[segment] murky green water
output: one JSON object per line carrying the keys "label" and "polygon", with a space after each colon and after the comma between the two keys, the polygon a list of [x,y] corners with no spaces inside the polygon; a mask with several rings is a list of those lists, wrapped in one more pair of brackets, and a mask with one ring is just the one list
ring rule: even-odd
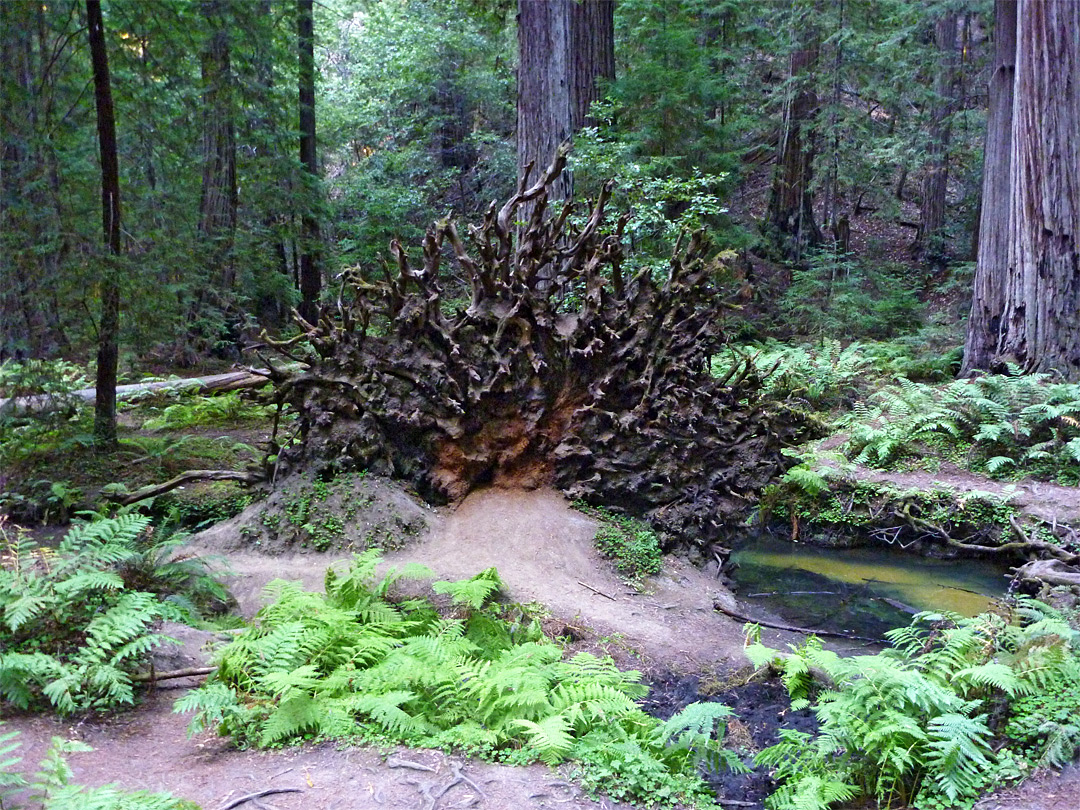
{"label": "murky green water", "polygon": [[750,606],[758,605],[796,625],[878,637],[887,629],[909,623],[911,611],[942,609],[972,616],[988,608],[994,596],[1002,596],[1008,582],[1004,568],[977,560],[934,560],[878,548],[824,549],[763,536],[754,538],[734,553],[732,559],[740,565],[734,576],[738,598]]}

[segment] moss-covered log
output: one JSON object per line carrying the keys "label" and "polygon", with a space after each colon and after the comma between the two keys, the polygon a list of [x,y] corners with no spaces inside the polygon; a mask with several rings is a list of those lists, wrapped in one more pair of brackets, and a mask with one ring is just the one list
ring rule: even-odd
{"label": "moss-covered log", "polygon": [[[581,224],[572,226],[570,205],[553,216],[547,208],[548,190],[564,168],[562,152],[537,182],[527,187],[527,174],[515,195],[462,237],[452,221],[437,222],[428,232],[418,257],[393,242],[394,263],[379,284],[353,272],[344,275],[337,312],[276,349],[295,359],[305,343],[314,348],[307,371],[277,377],[277,398],[298,410],[301,442],[280,455],[284,465],[342,469],[362,467],[408,480],[429,501],[458,499],[480,484],[554,485],[571,497],[622,509],[651,520],[657,528],[703,543],[713,538],[724,517],[740,507],[784,465],[780,451],[802,431],[802,418],[761,395],[760,379],[749,360],[719,379],[711,374],[711,359],[724,342],[725,270],[700,233],[682,240],[666,268],[626,273],[622,234],[627,219],[605,220],[606,189]],[[471,301],[454,308],[443,293],[444,263],[450,261],[471,288]],[[530,221],[518,224],[519,209],[528,204]]]}

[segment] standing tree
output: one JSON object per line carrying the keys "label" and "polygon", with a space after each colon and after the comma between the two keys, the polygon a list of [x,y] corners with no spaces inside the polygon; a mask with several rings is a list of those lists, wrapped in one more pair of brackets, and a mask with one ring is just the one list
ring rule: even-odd
{"label": "standing tree", "polygon": [[[971,329],[992,329],[996,301],[980,299],[980,292],[994,289],[983,277],[989,273],[1001,275],[1003,296],[995,354],[989,364],[1014,362],[1027,371],[1054,372],[1067,379],[1080,379],[1080,139],[1080,4],[1067,0],[1021,0],[1016,11],[1016,68],[1010,132],[1009,185],[1005,213],[995,210],[1001,200],[983,200],[983,231],[988,233],[980,243]],[[976,348],[987,345],[994,335],[969,335],[968,345]],[[1006,222],[1007,239],[992,242],[992,230]],[[986,172],[1001,172],[1001,167],[987,164]],[[967,368],[978,367],[969,357]]]}
{"label": "standing tree", "polygon": [[[614,0],[518,0],[518,101],[517,148],[519,177],[528,165],[547,166],[559,145],[586,123],[589,107],[598,97],[599,81],[614,79]],[[570,173],[563,173],[550,191],[552,200],[568,200],[573,189]]]}
{"label": "standing tree", "polygon": [[102,311],[98,331],[98,342],[94,433],[97,441],[107,447],[116,445],[116,398],[120,294],[116,263],[121,253],[121,212],[115,120],[100,0],[86,0],[89,42],[94,80],[98,138],[100,151],[102,216],[104,238],[111,261],[106,261],[101,286]]}
{"label": "standing tree", "polygon": [[818,100],[812,81],[819,54],[819,36],[811,18],[817,13],[817,8],[807,8],[793,14],[792,25],[796,32],[796,42],[790,56],[789,69],[790,93],[784,105],[783,120],[768,213],[770,225],[787,243],[796,260],[801,256],[805,247],[815,245],[821,241],[821,235],[814,218],[811,182],[815,155],[814,138],[810,125],[817,112]]}
{"label": "standing tree", "polygon": [[949,173],[949,148],[951,137],[951,118],[956,106],[957,79],[958,73],[956,44],[958,28],[958,13],[948,8],[936,20],[934,28],[934,40],[941,64],[935,64],[934,96],[929,129],[928,157],[922,187],[919,229],[916,236],[915,255],[923,259],[932,259],[942,251],[934,244],[941,238],[939,233],[945,222],[946,195]]}
{"label": "standing tree", "polygon": [[302,218],[301,248],[298,273],[301,296],[300,314],[308,323],[318,323],[319,309],[318,300],[321,288],[321,277],[318,263],[319,225],[313,211],[318,179],[316,140],[313,0],[298,0],[299,102],[300,144],[300,158],[309,182],[309,189]]}
{"label": "standing tree", "polygon": [[228,292],[235,283],[235,268],[231,254],[236,231],[238,198],[237,189],[235,122],[230,45],[223,0],[204,0],[200,8],[208,26],[208,35],[201,59],[204,125],[203,136],[203,167],[199,227],[200,236],[209,243],[208,257],[214,271],[221,270],[218,278],[223,292]]}
{"label": "standing tree", "polygon": [[996,353],[1001,315],[1004,309],[1004,282],[1006,277],[1009,237],[1009,206],[1013,104],[1013,87],[1015,79],[1017,0],[995,0],[994,58],[989,85],[989,109],[984,155],[982,196],[977,248],[978,262],[965,348],[962,373],[989,368]]}

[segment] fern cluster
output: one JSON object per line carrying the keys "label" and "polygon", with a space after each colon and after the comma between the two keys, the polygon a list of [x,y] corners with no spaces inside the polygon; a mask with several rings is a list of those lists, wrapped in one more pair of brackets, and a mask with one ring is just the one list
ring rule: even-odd
{"label": "fern cluster", "polygon": [[[355,736],[420,745],[463,748],[475,753],[555,764],[571,758],[580,760],[613,779],[623,758],[614,752],[630,746],[674,787],[667,804],[692,795],[702,786],[696,775],[696,762],[708,757],[735,764],[733,755],[721,753],[723,706],[698,707],[665,725],[643,713],[635,701],[647,692],[636,672],[620,672],[613,663],[583,652],[565,660],[560,648],[544,637],[537,622],[515,621],[490,599],[501,585],[493,568],[463,582],[436,582],[434,590],[451,596],[455,614],[443,617],[427,599],[388,600],[389,585],[402,576],[430,576],[422,567],[394,571],[382,580],[376,579],[377,549],[357,556],[349,567],[327,570],[324,595],[303,591],[298,584],[278,581],[267,587],[273,601],[261,610],[254,625],[219,652],[215,676],[177,702],[177,711],[196,712],[192,729],[216,727],[242,744],[269,746],[308,736],[339,738]],[[617,785],[644,793],[652,784]]]}
{"label": "fern cluster", "polygon": [[18,732],[0,732],[0,810],[198,810],[198,806],[192,802],[177,799],[167,794],[138,791],[124,791],[111,785],[94,788],[71,784],[72,771],[65,758],[65,754],[89,751],[90,747],[84,743],[54,737],[36,773],[30,778],[15,770],[23,758],[13,755],[21,745],[17,740]]}
{"label": "fern cluster", "polygon": [[896,385],[878,392],[837,423],[851,435],[846,447],[849,457],[857,463],[886,467],[903,457],[942,444],[970,448],[969,457],[956,460],[989,474],[1022,473],[1074,483],[1080,480],[1080,384],[1052,383],[1046,375],[1011,376],[990,375],[940,386],[915,383],[901,378]]}
{"label": "fern cluster", "polygon": [[56,550],[38,549],[20,535],[5,535],[0,578],[0,697],[23,709],[45,701],[61,713],[101,709],[134,701],[130,675],[150,649],[168,640],[151,629],[160,619],[183,619],[183,608],[150,592],[126,588],[124,573],[129,567],[146,560],[137,538],[147,530],[149,518],[131,514],[72,527]]}
{"label": "fern cluster", "polygon": [[143,425],[145,430],[180,429],[198,426],[271,418],[275,409],[271,406],[259,405],[244,399],[238,391],[234,391],[211,396],[196,395],[183,397],[181,401],[166,407],[159,416],[148,419]]}
{"label": "fern cluster", "polygon": [[[990,744],[997,730],[990,717],[1012,716],[1004,735],[1023,729],[1031,760],[1061,763],[1075,755],[1080,737],[1068,714],[1080,711],[1080,694],[1075,693],[1052,729],[1034,721],[1040,709],[1029,700],[1057,684],[1075,683],[1080,670],[1080,637],[1057,612],[1033,600],[1022,600],[1011,617],[990,612],[971,619],[952,614],[922,613],[910,625],[887,634],[894,647],[876,655],[843,657],[825,649],[815,638],[786,657],[755,642],[746,649],[754,664],[772,663],[781,669],[795,709],[812,706],[822,726],[816,736],[791,730],[781,732],[781,742],[759,753],[757,763],[773,770],[780,786],[770,799],[771,808],[824,808],[860,797],[872,797],[886,806],[967,807],[997,778],[999,757]],[[812,697],[814,672],[826,675],[830,686]]]}

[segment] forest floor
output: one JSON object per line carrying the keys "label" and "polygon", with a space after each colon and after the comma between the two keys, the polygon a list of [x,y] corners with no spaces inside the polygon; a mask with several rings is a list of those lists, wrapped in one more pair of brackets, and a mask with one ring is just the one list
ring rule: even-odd
{"label": "forest floor", "polygon": [[[40,716],[8,717],[8,727],[22,732],[24,763],[38,762],[53,735],[83,740],[95,750],[69,756],[76,782],[88,785],[115,783],[126,788],[169,792],[214,810],[261,791],[296,789],[257,797],[249,806],[296,810],[363,810],[370,808],[619,808],[627,805],[583,795],[566,767],[556,772],[543,766],[515,768],[429,751],[339,746],[333,743],[312,743],[269,751],[240,751],[213,734],[186,735],[187,717],[171,713],[173,701],[198,682],[196,678],[162,683],[138,707],[101,720],[66,721]],[[592,546],[597,523],[574,509],[556,492],[489,489],[475,492],[455,508],[432,510],[426,531],[384,557],[387,565],[418,561],[446,578],[466,577],[492,565],[498,568],[510,600],[540,606],[547,630],[573,638],[570,648],[610,654],[623,666],[642,670],[647,681],[677,683],[680,675],[695,675],[702,691],[721,691],[734,683],[743,664],[741,625],[713,610],[714,601],[734,606],[734,598],[708,573],[678,560],[666,559],[664,571],[639,590],[626,585]],[[227,554],[228,580],[244,616],[255,613],[263,585],[279,576],[319,588],[327,565],[350,555],[339,552],[292,551],[269,554],[237,542],[244,514],[193,537],[191,548],[201,554]],[[1080,791],[1080,771],[1073,769],[1062,775],[1047,774],[983,801],[980,810],[1072,810]],[[215,634],[177,626],[169,629],[184,645],[159,657],[159,670],[204,664]],[[787,705],[781,702],[746,715],[750,736],[774,730]],[[735,788],[724,795],[730,806],[760,807],[760,789],[750,795]],[[765,630],[763,641],[777,647],[798,639],[797,635]]]}

